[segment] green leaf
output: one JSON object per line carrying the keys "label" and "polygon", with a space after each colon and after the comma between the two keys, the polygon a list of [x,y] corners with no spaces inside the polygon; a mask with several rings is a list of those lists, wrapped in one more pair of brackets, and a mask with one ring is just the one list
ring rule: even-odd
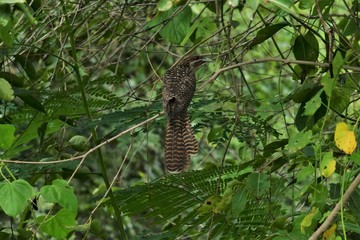
{"label": "green leaf", "polygon": [[71,138],[68,143],[70,147],[77,151],[87,151],[85,150],[89,149],[89,142],[87,138],[83,136],[79,135],[76,135]]}
{"label": "green leaf", "polygon": [[211,129],[209,133],[207,138],[209,142],[210,142],[214,143],[218,141],[219,139],[223,134],[224,129],[220,127],[215,127]]}
{"label": "green leaf", "polygon": [[[192,10],[188,5],[184,8],[180,6],[181,7],[173,7],[167,11],[158,13],[155,18],[148,22],[147,26],[151,28],[153,27],[157,31],[161,26],[162,28],[159,33],[164,39],[172,43],[180,44],[187,34],[190,29],[190,25],[192,16]],[[162,25],[165,24],[165,26]]]}
{"label": "green leaf", "polygon": [[[295,40],[293,48],[293,52],[296,59],[299,60],[311,61],[316,62],[318,58],[319,52],[319,45],[317,40],[313,33],[312,34],[309,30],[305,35],[299,35]],[[310,70],[315,68],[314,66],[308,65],[300,65],[303,70]]]}
{"label": "green leaf", "polygon": [[40,190],[40,192],[43,198],[47,201],[53,203],[58,203],[59,205],[72,212],[77,212],[78,205],[78,201],[74,193],[74,191],[73,187],[70,187],[66,181],[62,179],[57,179],[53,181],[52,185],[43,186]]}
{"label": "green leaf", "polygon": [[17,93],[16,95],[28,105],[36,110],[44,113],[47,114],[45,109],[41,102],[35,97],[27,93]]}
{"label": "green leaf", "polygon": [[269,177],[267,174],[263,173],[253,173],[249,175],[246,180],[246,187],[249,191],[251,193],[257,197],[261,196],[265,194],[269,191],[270,187],[270,184]]}
{"label": "green leaf", "polygon": [[38,80],[36,70],[32,63],[31,58],[27,58],[29,57],[25,55],[15,55],[15,61],[20,64],[23,69],[24,69],[26,73],[29,78],[30,79],[34,80]]}
{"label": "green leaf", "polygon": [[28,201],[33,197],[35,193],[31,185],[27,181],[20,179],[12,182],[5,181],[0,184],[0,206],[5,213],[9,216],[15,217],[19,214],[25,209],[28,204]]}
{"label": "green leaf", "polygon": [[321,85],[315,82],[316,81],[309,80],[311,81],[307,81],[302,84],[292,92],[290,96],[293,101],[297,103],[305,103],[309,101],[321,88]]}
{"label": "green leaf", "polygon": [[[162,29],[159,34],[165,39],[171,43],[180,44],[186,35],[190,28],[190,26],[192,15],[192,11],[190,7],[186,6],[182,11],[175,16],[171,18],[167,24]],[[176,8],[176,11],[177,10],[182,7],[178,7],[180,8]]]}
{"label": "green leaf", "polygon": [[217,27],[215,22],[210,17],[206,17],[201,19],[199,25],[197,26],[196,33],[196,40],[199,41],[205,38],[206,38],[216,31]]}
{"label": "green leaf", "polygon": [[228,214],[228,216],[235,218],[239,218],[241,214],[241,213],[245,208],[247,200],[247,193],[245,189],[241,189],[237,192],[236,192],[232,198],[231,203]]}
{"label": "green leaf", "polygon": [[301,231],[304,235],[307,231],[307,228],[311,227],[316,222],[313,220],[318,220],[319,213],[319,209],[314,207],[313,207],[311,211],[304,217],[301,223]]}
{"label": "green leaf", "polygon": [[358,152],[353,153],[350,157],[350,160],[354,162],[359,166],[360,166],[360,152],[356,151]]}
{"label": "green leaf", "polygon": [[293,0],[269,0],[267,1],[272,3],[279,8],[284,11],[288,13],[293,13],[295,12],[291,9],[294,4]]}
{"label": "green leaf", "polygon": [[352,18],[343,18],[338,25],[338,26],[342,31],[343,36],[349,36],[354,34],[355,33],[359,33],[358,29],[358,25],[354,19]]}
{"label": "green leaf", "polygon": [[254,13],[258,8],[262,1],[263,0],[253,0],[251,1],[246,1],[246,6],[247,6],[253,10]]}
{"label": "green leaf", "polygon": [[312,132],[313,131],[309,130],[305,132],[299,132],[296,134],[290,137],[289,141],[288,148],[291,152],[294,152],[301,149],[311,142],[312,138]]}
{"label": "green leaf", "polygon": [[12,73],[8,72],[0,72],[0,78],[4,78],[6,80],[14,87],[24,87],[28,84],[25,78],[23,77],[21,77],[21,78]]}
{"label": "green leaf", "polygon": [[325,205],[328,198],[329,193],[328,188],[321,184],[314,184],[310,187],[312,191],[312,199],[311,201],[313,205],[321,207]]}
{"label": "green leaf", "polygon": [[325,177],[330,177],[334,172],[336,168],[336,162],[333,156],[333,153],[331,152],[325,152],[320,163],[320,170],[321,174]]}
{"label": "green leaf", "polygon": [[70,232],[73,231],[73,228],[76,224],[75,218],[76,216],[76,212],[70,211],[66,209],[62,209],[55,214],[55,215],[48,217],[45,219],[46,216],[42,216],[37,218],[36,222],[40,225],[40,229],[44,232],[55,238],[60,239],[65,239]]}
{"label": "green leaf", "polygon": [[299,8],[302,9],[311,9],[314,4],[314,0],[300,0],[299,4]]}
{"label": "green leaf", "polygon": [[22,3],[26,3],[26,0],[0,0],[0,4],[9,4]]}
{"label": "green leaf", "polygon": [[271,37],[280,30],[286,26],[288,26],[288,23],[286,22],[281,22],[283,23],[279,23],[271,25],[261,29],[257,32],[256,36],[253,40],[249,45],[250,48],[263,42]]}
{"label": "green leaf", "polygon": [[321,95],[323,91],[321,90],[306,103],[304,113],[303,111],[303,115],[314,115],[316,111],[320,108],[322,101],[320,95]]}
{"label": "green leaf", "polygon": [[329,72],[327,72],[321,79],[321,83],[323,86],[325,92],[327,96],[331,97],[332,95],[333,90],[335,85],[335,79],[332,79],[330,76]]}
{"label": "green leaf", "polygon": [[309,178],[309,176],[311,176],[315,173],[315,169],[312,165],[308,165],[308,166],[302,168],[299,172],[296,177],[298,182],[300,182]]}
{"label": "green leaf", "polygon": [[0,149],[6,149],[10,148],[14,141],[15,136],[14,135],[16,129],[14,128],[16,127],[10,124],[0,124]]}
{"label": "green leaf", "polygon": [[265,156],[269,156],[275,152],[276,152],[277,149],[285,147],[288,143],[288,139],[280,139],[282,140],[275,141],[268,144],[264,146],[264,151],[263,149],[264,154],[263,155]]}
{"label": "green leaf", "polygon": [[360,193],[359,189],[356,189],[351,195],[349,201],[349,208],[352,213],[355,217],[358,223],[360,220]]}
{"label": "green leaf", "polygon": [[6,101],[12,101],[14,98],[14,92],[11,86],[8,81],[2,78],[0,78],[0,99],[2,99]]}
{"label": "green leaf", "polygon": [[14,22],[10,13],[11,13],[11,10],[9,5],[1,5],[1,2],[0,5],[0,42],[1,40],[9,47],[11,47],[13,43],[14,39],[13,28]]}
{"label": "green leaf", "polygon": [[159,0],[158,4],[157,2],[157,7],[159,11],[166,11],[172,8],[173,4],[172,0]]}
{"label": "green leaf", "polygon": [[337,51],[333,60],[332,65],[333,63],[333,68],[334,78],[337,78],[340,73],[340,72],[342,68],[345,63],[345,62],[342,56],[340,51]]}

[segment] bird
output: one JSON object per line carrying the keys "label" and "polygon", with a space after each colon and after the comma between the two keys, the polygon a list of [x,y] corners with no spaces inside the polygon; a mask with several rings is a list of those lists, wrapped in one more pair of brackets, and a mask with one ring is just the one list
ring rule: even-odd
{"label": "bird", "polygon": [[190,154],[196,154],[198,151],[198,144],[195,138],[191,125],[190,116],[188,112],[188,108],[196,90],[196,70],[205,63],[210,60],[200,55],[194,55],[181,60],[178,64],[166,71],[163,80],[162,98],[163,102],[163,108],[167,119],[167,123],[165,137],[165,167],[168,172],[173,173],[179,173],[190,167]]}

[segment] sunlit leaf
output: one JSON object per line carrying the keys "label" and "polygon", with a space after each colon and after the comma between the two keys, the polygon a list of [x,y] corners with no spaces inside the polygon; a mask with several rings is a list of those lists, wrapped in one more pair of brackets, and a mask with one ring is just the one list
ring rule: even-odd
{"label": "sunlit leaf", "polygon": [[268,0],[264,2],[269,2],[274,4],[277,7],[287,13],[293,13],[295,12],[291,9],[294,3],[292,0]]}
{"label": "sunlit leaf", "polygon": [[320,91],[308,101],[305,106],[305,110],[303,114],[304,115],[314,115],[317,110],[318,110],[321,105],[322,100],[321,99],[320,95],[321,95],[323,91]]}
{"label": "sunlit leaf", "polygon": [[312,208],[310,212],[306,215],[302,221],[300,227],[301,227],[301,231],[304,235],[306,232],[306,228],[310,227],[312,224],[313,219],[315,215],[319,212],[319,209],[317,208]]}
{"label": "sunlit leaf", "polygon": [[158,4],[157,2],[157,7],[159,11],[166,11],[170,9],[172,9],[170,8],[174,5],[173,4],[172,0],[159,0]]}
{"label": "sunlit leaf", "polygon": [[336,234],[335,230],[336,232],[337,225],[335,224],[333,224],[330,228],[325,231],[323,235],[323,240],[330,240],[335,239]]}
{"label": "sunlit leaf", "polygon": [[311,130],[307,130],[309,131],[301,132],[297,133],[297,134],[290,137],[288,147],[290,151],[294,151],[302,149],[304,147],[311,142],[312,132]]}
{"label": "sunlit leaf", "polygon": [[239,0],[228,0],[227,2],[230,6],[235,8],[236,7],[238,6],[239,2]]}
{"label": "sunlit leaf", "polygon": [[321,174],[325,177],[330,177],[334,172],[336,168],[336,160],[333,159],[333,155],[332,152],[329,152],[324,154],[323,158],[320,163],[320,168]]}
{"label": "sunlit leaf", "polygon": [[204,214],[212,212],[217,213],[219,212],[218,205],[221,201],[222,198],[219,196],[212,196],[208,198],[207,198],[201,206],[199,207],[198,212],[202,214]]}
{"label": "sunlit leaf", "polygon": [[0,0],[0,4],[9,4],[20,3],[24,3],[27,1],[23,0]]}
{"label": "sunlit leaf", "polygon": [[70,139],[68,143],[70,147],[77,151],[86,151],[89,147],[89,140],[84,136],[79,135],[75,135]]}
{"label": "sunlit leaf", "polygon": [[347,154],[351,155],[354,151],[356,149],[357,143],[356,141],[354,132],[349,130],[347,124],[343,122],[341,122],[336,125],[336,127],[334,136],[335,140],[336,146],[341,150]]}
{"label": "sunlit leaf", "polygon": [[9,82],[2,78],[0,78],[0,99],[2,99],[6,101],[10,101],[14,99],[14,92]]}

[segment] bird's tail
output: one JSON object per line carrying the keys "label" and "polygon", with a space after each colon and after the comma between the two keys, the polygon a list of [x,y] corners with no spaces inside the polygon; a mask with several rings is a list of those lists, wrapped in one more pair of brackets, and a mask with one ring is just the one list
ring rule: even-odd
{"label": "bird's tail", "polygon": [[165,147],[165,163],[166,169],[170,172],[180,172],[184,170],[189,167],[190,163],[190,154],[195,154],[198,150],[198,145],[193,133],[188,112],[178,117],[169,120],[167,126],[166,130]]}

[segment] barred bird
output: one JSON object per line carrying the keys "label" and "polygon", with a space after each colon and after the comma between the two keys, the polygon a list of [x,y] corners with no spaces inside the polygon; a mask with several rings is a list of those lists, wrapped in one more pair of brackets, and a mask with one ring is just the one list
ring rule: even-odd
{"label": "barred bird", "polygon": [[166,169],[170,172],[181,172],[190,166],[190,154],[195,154],[198,150],[198,145],[193,133],[188,112],[187,109],[195,92],[196,84],[195,71],[202,65],[209,60],[204,57],[196,55],[184,59],[175,66],[166,72],[163,81],[163,88],[162,92],[163,102],[163,107],[167,117],[167,122],[165,144],[165,163]]}

